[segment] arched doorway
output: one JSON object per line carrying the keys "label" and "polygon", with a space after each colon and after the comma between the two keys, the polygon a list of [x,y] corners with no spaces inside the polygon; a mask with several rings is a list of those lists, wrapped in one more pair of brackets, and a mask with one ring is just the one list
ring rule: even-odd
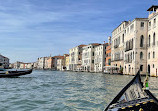
{"label": "arched doorway", "polygon": [[150,75],[150,65],[148,65],[148,75]]}

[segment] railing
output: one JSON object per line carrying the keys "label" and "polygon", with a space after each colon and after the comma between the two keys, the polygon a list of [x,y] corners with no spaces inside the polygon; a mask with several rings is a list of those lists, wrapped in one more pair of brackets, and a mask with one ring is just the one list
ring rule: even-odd
{"label": "railing", "polygon": [[114,48],[118,48],[119,45],[114,45]]}
{"label": "railing", "polygon": [[125,63],[132,63],[132,59],[127,59],[129,60],[125,60]]}
{"label": "railing", "polygon": [[149,44],[142,44],[141,43],[140,48],[145,49],[150,46],[147,45]]}

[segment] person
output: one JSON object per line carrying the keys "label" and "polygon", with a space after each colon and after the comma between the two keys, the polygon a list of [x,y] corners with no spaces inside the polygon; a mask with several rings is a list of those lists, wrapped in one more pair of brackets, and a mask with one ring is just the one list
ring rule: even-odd
{"label": "person", "polygon": [[148,82],[149,78],[147,74],[146,77],[144,81],[144,85],[143,90],[149,90],[149,86]]}

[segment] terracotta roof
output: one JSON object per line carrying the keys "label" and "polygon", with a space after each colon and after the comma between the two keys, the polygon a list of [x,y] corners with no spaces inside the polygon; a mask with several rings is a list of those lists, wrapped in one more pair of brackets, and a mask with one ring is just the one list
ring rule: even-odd
{"label": "terracotta roof", "polygon": [[77,47],[82,47],[87,46],[83,44],[82,44]]}
{"label": "terracotta roof", "polygon": [[102,45],[99,43],[92,43],[88,45],[94,45],[95,46]]}
{"label": "terracotta roof", "polygon": [[153,5],[146,11],[153,11],[153,8],[155,12],[158,7],[158,5]]}
{"label": "terracotta roof", "polygon": [[63,59],[65,57],[63,56],[54,56],[53,58]]}
{"label": "terracotta roof", "polygon": [[64,54],[64,56],[69,56],[69,54]]}

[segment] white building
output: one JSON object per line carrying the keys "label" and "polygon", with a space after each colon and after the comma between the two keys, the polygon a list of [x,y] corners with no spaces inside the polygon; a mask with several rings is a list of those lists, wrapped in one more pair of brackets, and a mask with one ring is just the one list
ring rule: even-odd
{"label": "white building", "polygon": [[158,37],[157,39],[158,33],[158,6],[152,6],[146,11],[149,11],[148,22],[148,33],[147,40],[148,38],[147,45],[148,43],[147,54],[147,72],[148,72],[150,76],[158,76],[158,70],[157,72],[158,68]]}
{"label": "white building", "polygon": [[124,34],[125,34],[124,43],[125,43],[124,46],[124,68],[123,73],[126,74],[135,75],[138,71],[140,68],[140,73],[142,74],[146,74],[147,59],[147,39],[148,33],[147,35],[148,25],[148,19],[146,18],[136,18],[126,26]]}
{"label": "white building", "polygon": [[73,48],[69,50],[69,70],[73,71],[78,70],[82,69],[81,68],[82,60],[82,48],[87,45],[80,45],[78,46]]}
{"label": "white building", "polygon": [[102,44],[98,46],[95,47],[94,61],[94,72],[103,72],[103,67],[105,66],[106,54],[106,47],[108,44],[109,43],[105,44]]}
{"label": "white building", "polygon": [[90,44],[86,46],[83,47],[82,56],[82,70],[85,71],[90,72],[94,72],[94,59],[95,51],[95,47],[101,45],[97,43],[93,43],[91,44]]}
{"label": "white building", "polygon": [[57,70],[63,71],[64,67],[64,61],[65,63],[64,59],[64,55],[62,58],[61,56],[58,60],[57,58]]}
{"label": "white building", "polygon": [[112,37],[111,52],[111,64],[112,66],[116,66],[120,68],[124,66],[124,43],[125,27],[130,23],[127,21],[123,21],[119,26],[112,31]]}
{"label": "white building", "polygon": [[38,67],[36,68],[40,69],[44,69],[45,65],[45,61],[46,57],[41,57],[39,58],[38,59]]}

